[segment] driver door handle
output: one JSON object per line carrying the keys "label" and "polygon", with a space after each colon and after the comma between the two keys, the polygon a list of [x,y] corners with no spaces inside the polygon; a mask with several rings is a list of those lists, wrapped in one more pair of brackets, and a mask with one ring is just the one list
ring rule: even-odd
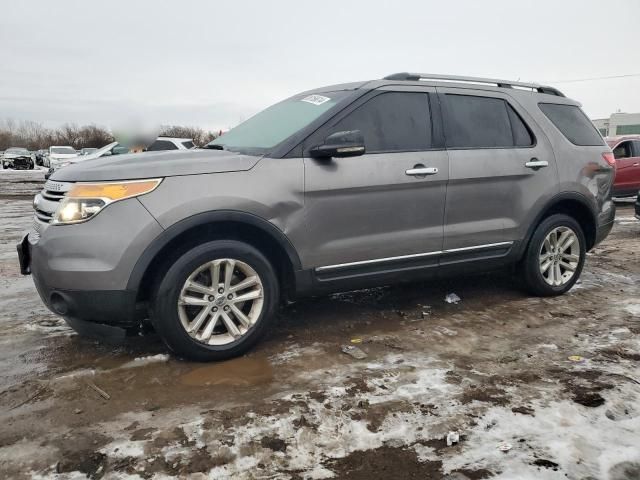
{"label": "driver door handle", "polygon": [[549,166],[548,161],[544,160],[539,160],[536,158],[531,158],[530,161],[529,161],[525,163],[525,167],[530,168],[535,170]]}
{"label": "driver door handle", "polygon": [[434,167],[426,167],[422,165],[415,165],[414,167],[405,171],[405,174],[409,176],[421,176],[434,175],[438,173],[438,168]]}

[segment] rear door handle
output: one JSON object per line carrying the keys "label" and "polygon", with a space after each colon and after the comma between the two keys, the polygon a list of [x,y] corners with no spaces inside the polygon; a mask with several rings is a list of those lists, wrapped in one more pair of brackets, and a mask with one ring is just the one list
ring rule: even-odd
{"label": "rear door handle", "polygon": [[409,176],[421,176],[434,175],[438,173],[438,168],[434,167],[427,167],[420,165],[415,165],[414,168],[406,170],[405,174]]}
{"label": "rear door handle", "polygon": [[531,160],[525,163],[525,167],[535,170],[549,166],[548,161],[544,160],[539,160],[536,158],[532,158]]}

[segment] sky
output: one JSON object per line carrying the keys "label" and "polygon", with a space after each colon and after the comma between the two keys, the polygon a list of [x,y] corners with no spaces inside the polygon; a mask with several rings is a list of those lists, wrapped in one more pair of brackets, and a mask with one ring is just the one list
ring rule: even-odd
{"label": "sky", "polygon": [[[93,123],[109,127],[133,117],[154,123],[198,126],[213,130],[229,128],[276,101],[299,92],[324,85],[377,78],[404,71],[468,75],[550,83],[581,103],[590,118],[608,117],[613,111],[640,112],[640,43],[637,36],[640,13],[640,0],[513,0],[321,1],[285,0],[259,1],[237,0],[218,1],[110,0],[106,2],[63,0],[0,0],[0,119],[33,120],[51,128],[66,123]],[[563,81],[638,73],[627,78],[573,82]]]}

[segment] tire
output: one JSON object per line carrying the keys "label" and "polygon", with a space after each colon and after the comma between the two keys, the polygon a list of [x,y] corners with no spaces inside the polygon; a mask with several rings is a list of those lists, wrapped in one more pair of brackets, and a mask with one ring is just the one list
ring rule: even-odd
{"label": "tire", "polygon": [[[245,353],[264,335],[274,318],[279,299],[279,286],[275,270],[265,256],[252,246],[238,241],[226,240],[216,240],[197,246],[178,257],[158,281],[153,295],[151,309],[151,320],[156,330],[171,351],[183,357],[198,361],[211,361],[228,359]],[[243,281],[249,281],[257,277],[258,284],[231,294],[233,288]],[[228,297],[236,295],[238,302],[248,294],[262,297],[238,303]],[[208,292],[191,290],[187,285],[187,279],[200,290],[206,288]],[[225,280],[228,268],[233,274],[231,283]],[[219,278],[218,289],[215,288],[215,274]],[[240,321],[239,314],[244,315],[244,323]],[[228,328],[230,320],[236,328]],[[217,274],[215,272],[215,263],[219,264]],[[211,331],[211,322],[216,327]],[[190,334],[187,328],[194,328]]]}
{"label": "tire", "polygon": [[[533,294],[539,296],[554,296],[561,295],[570,290],[578,279],[583,268],[586,256],[586,240],[582,228],[576,220],[566,214],[554,214],[541,222],[537,227],[530,241],[522,263],[525,287]],[[562,240],[564,234],[568,235],[565,240],[556,242],[560,250],[554,251],[552,232],[555,232],[557,240]],[[570,234],[566,232],[572,232],[576,239],[569,243]],[[561,248],[568,243],[563,253]],[[543,267],[548,267],[543,274]],[[557,270],[553,269],[557,263]]]}

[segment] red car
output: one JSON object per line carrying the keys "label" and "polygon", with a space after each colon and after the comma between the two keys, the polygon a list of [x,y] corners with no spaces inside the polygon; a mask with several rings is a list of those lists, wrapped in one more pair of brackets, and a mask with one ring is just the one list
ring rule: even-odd
{"label": "red car", "polygon": [[605,140],[613,151],[616,162],[616,173],[613,190],[613,195],[618,197],[627,196],[633,196],[637,195],[640,189],[640,135],[624,135],[626,136],[607,137]]}

